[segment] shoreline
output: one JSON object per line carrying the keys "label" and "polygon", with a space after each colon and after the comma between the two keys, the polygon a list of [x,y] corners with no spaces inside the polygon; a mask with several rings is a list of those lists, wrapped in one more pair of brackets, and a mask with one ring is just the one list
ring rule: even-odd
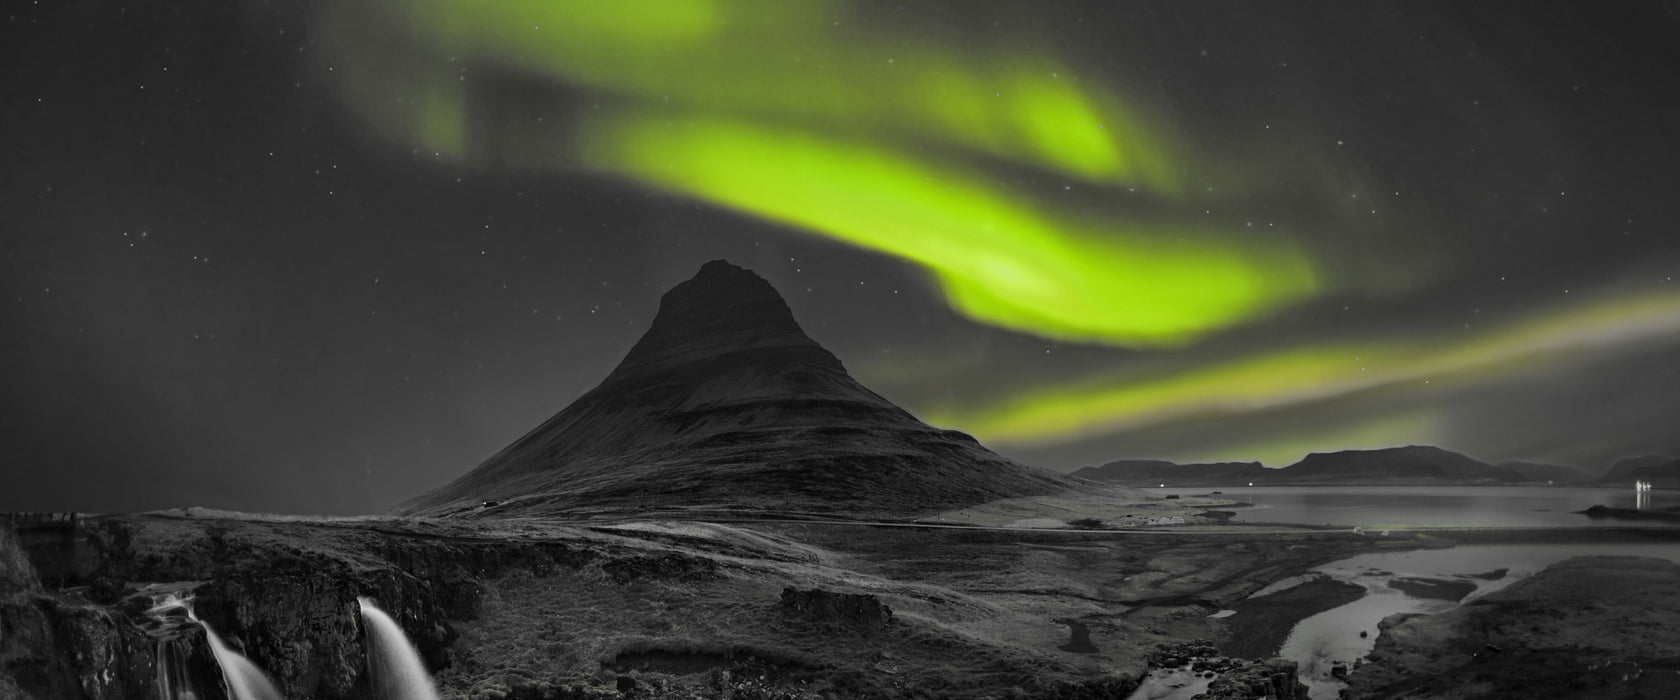
{"label": "shoreline", "polygon": [[1593,520],[1607,519],[1620,520],[1652,520],[1680,522],[1680,508],[1654,509],[1644,509],[1595,505],[1575,513],[1584,515]]}

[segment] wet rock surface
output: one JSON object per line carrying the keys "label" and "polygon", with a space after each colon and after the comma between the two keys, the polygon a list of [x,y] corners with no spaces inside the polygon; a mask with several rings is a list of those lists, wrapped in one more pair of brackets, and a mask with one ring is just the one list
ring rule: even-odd
{"label": "wet rock surface", "polygon": [[1205,695],[1205,700],[1247,700],[1263,698],[1281,700],[1304,700],[1308,697],[1306,689],[1298,680],[1296,662],[1279,657],[1243,665],[1226,672],[1211,682]]}
{"label": "wet rock surface", "polygon": [[1159,645],[1148,657],[1152,669],[1175,669],[1188,668],[1190,672],[1211,678],[1205,692],[1195,697],[1207,700],[1254,700],[1265,698],[1280,700],[1304,700],[1307,696],[1306,687],[1299,682],[1296,662],[1287,659],[1273,658],[1256,661],[1222,655],[1207,639],[1184,643]]}
{"label": "wet rock surface", "polygon": [[1534,697],[1607,698],[1680,697],[1680,589],[1680,565],[1665,560],[1630,557],[1580,557],[1555,564],[1535,576],[1440,615],[1397,615],[1384,620],[1376,648],[1365,663],[1349,674],[1349,698],[1445,698]]}

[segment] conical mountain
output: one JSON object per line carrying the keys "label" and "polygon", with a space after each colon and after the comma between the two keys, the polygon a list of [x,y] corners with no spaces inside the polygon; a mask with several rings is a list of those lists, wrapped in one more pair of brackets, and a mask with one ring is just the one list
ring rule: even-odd
{"label": "conical mountain", "polygon": [[715,260],[665,294],[651,327],[603,383],[459,479],[396,508],[397,513],[415,515],[536,515],[760,513],[893,517],[918,515],[1000,499],[1064,491],[1080,483],[1058,474],[1020,465],[988,451],[967,434],[930,427],[854,380],[835,356],[806,336],[775,289],[755,273]]}

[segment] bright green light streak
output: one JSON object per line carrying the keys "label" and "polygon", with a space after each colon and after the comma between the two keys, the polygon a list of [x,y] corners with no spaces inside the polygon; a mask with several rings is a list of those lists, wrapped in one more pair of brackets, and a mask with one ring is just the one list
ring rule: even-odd
{"label": "bright green light streak", "polygon": [[[501,163],[564,169],[590,168],[733,208],[922,264],[932,272],[950,304],[975,320],[1050,338],[1116,344],[1173,345],[1271,312],[1315,293],[1319,283],[1304,253],[1284,238],[1166,223],[1075,216],[1035,206],[1021,190],[974,174],[1000,162],[1037,167],[1051,178],[1146,185],[1158,196],[1180,194],[1182,166],[1163,137],[1113,93],[1092,87],[1043,53],[1000,47],[978,52],[921,40],[894,40],[890,31],[836,28],[853,20],[843,4],[808,0],[663,0],[629,4],[561,0],[347,0],[324,5],[323,37],[346,60],[334,71],[351,112],[419,155],[459,163]],[[487,67],[549,81],[572,108],[550,120],[508,117],[469,100],[474,71]],[[507,149],[506,153],[477,153],[485,144]]]}
{"label": "bright green light streak", "polygon": [[1029,445],[1142,427],[1197,414],[1239,413],[1308,402],[1388,385],[1445,379],[1473,379],[1513,372],[1539,363],[1567,361],[1580,352],[1649,339],[1680,330],[1680,294],[1653,294],[1558,309],[1545,316],[1474,336],[1454,345],[1442,346],[1401,339],[1319,345],[1276,351],[1212,367],[1147,379],[1084,379],[1073,385],[1031,391],[991,405],[935,408],[921,412],[930,423],[964,430],[991,441]]}
{"label": "bright green light streak", "polygon": [[1055,170],[1092,181],[1144,184],[1163,195],[1183,191],[1164,135],[1147,130],[1116,96],[1087,88],[1072,72],[1050,59],[1021,52],[966,53],[923,42],[895,41],[849,27],[853,19],[840,3],[805,0],[663,0],[622,3],[587,0],[377,0],[388,21],[413,33],[420,47],[459,66],[478,63],[502,66],[559,81],[617,99],[716,113],[724,112],[839,131],[869,132],[904,141],[937,142]]}
{"label": "bright green light streak", "polygon": [[1315,289],[1311,269],[1301,254],[1280,241],[1221,241],[1203,231],[1108,222],[1095,224],[1033,208],[980,177],[857,143],[730,120],[646,115],[614,115],[590,124],[580,134],[586,165],[802,227],[857,245],[918,262],[935,273],[950,302],[969,317],[1001,326],[1068,340],[1158,344],[1178,343],[1301,298]]}

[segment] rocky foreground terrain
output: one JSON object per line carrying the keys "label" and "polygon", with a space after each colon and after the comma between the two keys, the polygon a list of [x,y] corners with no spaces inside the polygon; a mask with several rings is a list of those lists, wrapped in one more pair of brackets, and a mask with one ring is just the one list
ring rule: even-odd
{"label": "rocky foreground terrain", "polygon": [[[1361,537],[1307,532],[1234,538],[1217,532],[1168,537],[1084,530],[1042,531],[783,523],[743,525],[638,521],[570,525],[536,521],[370,519],[321,522],[192,511],[81,520],[68,529],[24,531],[31,567],[7,532],[0,606],[0,698],[154,698],[160,645],[176,645],[201,699],[220,698],[216,667],[197,626],[160,626],[145,613],[160,590],[191,591],[200,617],[270,674],[287,698],[371,698],[355,597],[369,594],[391,613],[416,644],[446,698],[670,698],[1123,697],[1146,673],[1163,646],[1204,639],[1214,649],[1228,644],[1231,628],[1211,615],[1280,576],[1380,546]],[[1243,671],[1277,687],[1287,661]],[[1218,667],[1235,672],[1248,665],[1220,658]]]}
{"label": "rocky foreground terrain", "polygon": [[1661,559],[1622,557],[1581,557],[1556,564],[1534,576],[1448,612],[1436,615],[1398,615],[1385,620],[1371,658],[1349,676],[1351,698],[1440,699],[1568,697],[1582,699],[1680,698],[1680,565]]}

